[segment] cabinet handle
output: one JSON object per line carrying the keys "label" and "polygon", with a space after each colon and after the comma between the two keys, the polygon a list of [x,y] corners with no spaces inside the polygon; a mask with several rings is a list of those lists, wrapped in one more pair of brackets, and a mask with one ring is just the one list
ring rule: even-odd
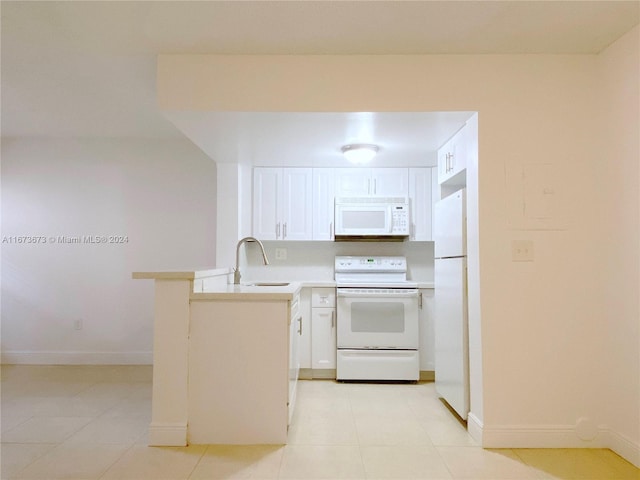
{"label": "cabinet handle", "polygon": [[283,225],[283,234],[282,238],[285,239],[287,235],[287,224],[286,221]]}
{"label": "cabinet handle", "polygon": [[423,307],[423,294],[424,293],[420,292],[418,298],[418,303],[419,309],[422,309]]}
{"label": "cabinet handle", "polygon": [[276,224],[276,238],[277,240],[280,236],[280,224],[278,221]]}
{"label": "cabinet handle", "polygon": [[335,328],[335,310],[332,310],[331,315],[331,327],[332,329]]}
{"label": "cabinet handle", "polygon": [[300,316],[297,320],[299,323],[299,328],[298,333],[301,337],[302,333],[302,316]]}

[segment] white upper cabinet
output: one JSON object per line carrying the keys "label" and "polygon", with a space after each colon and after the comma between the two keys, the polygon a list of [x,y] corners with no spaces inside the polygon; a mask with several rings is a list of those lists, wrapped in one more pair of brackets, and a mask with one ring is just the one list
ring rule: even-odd
{"label": "white upper cabinet", "polygon": [[354,196],[365,196],[369,195],[382,196],[409,196],[408,179],[408,168],[340,168],[336,170],[336,190],[335,195],[339,197]]}
{"label": "white upper cabinet", "polygon": [[427,167],[409,168],[409,188],[411,223],[411,229],[410,240],[419,241],[432,241],[432,180],[433,168]]}
{"label": "white upper cabinet", "polygon": [[466,182],[466,166],[468,143],[468,130],[466,126],[460,130],[438,150],[438,183],[450,185],[464,185]]}
{"label": "white upper cabinet", "polygon": [[253,235],[260,240],[309,240],[330,241],[334,240],[334,197],[376,196],[381,197],[409,197],[412,222],[410,240],[432,241],[432,210],[433,184],[436,173],[432,167],[400,168],[305,168],[254,167],[253,172]]}
{"label": "white upper cabinet", "polygon": [[283,168],[284,186],[283,209],[283,219],[282,240],[312,240],[312,168]]}
{"label": "white upper cabinet", "polygon": [[312,203],[313,221],[313,240],[334,240],[334,194],[335,188],[334,169],[330,168],[313,168],[313,199]]}
{"label": "white upper cabinet", "polygon": [[348,196],[364,196],[369,195],[371,179],[370,170],[365,168],[336,168],[335,189],[335,193],[337,197]]}
{"label": "white upper cabinet", "polygon": [[253,236],[261,240],[275,240],[279,237],[281,226],[279,224],[281,217],[280,206],[283,187],[282,185],[283,175],[281,168],[254,168],[253,173]]}
{"label": "white upper cabinet", "polygon": [[312,240],[312,168],[285,168],[255,167],[254,172],[253,203],[253,235],[260,240]]}

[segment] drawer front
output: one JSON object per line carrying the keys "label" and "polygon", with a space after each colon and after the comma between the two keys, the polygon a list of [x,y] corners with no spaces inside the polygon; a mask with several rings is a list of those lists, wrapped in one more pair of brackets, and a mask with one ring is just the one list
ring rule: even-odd
{"label": "drawer front", "polygon": [[336,303],[336,292],[335,288],[312,288],[312,307],[335,307]]}

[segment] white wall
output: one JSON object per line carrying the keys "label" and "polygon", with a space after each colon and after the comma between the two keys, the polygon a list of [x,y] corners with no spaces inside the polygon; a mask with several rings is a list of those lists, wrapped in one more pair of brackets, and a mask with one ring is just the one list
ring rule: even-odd
{"label": "white wall", "polygon": [[230,268],[235,266],[236,249],[238,241],[242,238],[251,235],[252,226],[251,222],[252,204],[252,169],[249,165],[242,163],[228,163],[218,161],[217,166],[217,188],[218,206],[216,220],[217,241],[216,246],[216,266],[223,268]]}
{"label": "white wall", "polygon": [[[602,207],[604,185],[599,100],[604,94],[599,79],[599,61],[594,55],[364,56],[268,56],[160,56],[158,94],[160,107],[167,110],[282,111],[479,111],[479,162],[469,180],[477,183],[477,197],[470,193],[471,208],[478,208],[478,232],[469,233],[479,242],[469,268],[476,264],[480,271],[470,271],[482,318],[469,318],[479,335],[472,347],[482,353],[481,369],[472,370],[472,411],[486,446],[560,446],[601,445],[607,442],[609,382],[604,364],[613,346],[602,338],[610,326],[605,315],[602,273],[604,251],[616,248],[615,238],[603,235],[600,227],[608,214]],[[512,262],[512,240],[533,240],[534,262]],[[603,432],[592,441],[581,439],[580,417]],[[622,368],[620,378],[637,377],[637,369]],[[535,206],[548,218],[541,219],[525,215]],[[621,278],[611,278],[611,288],[627,288]],[[617,331],[618,336],[628,334],[638,345],[638,332]],[[626,208],[635,209],[639,202],[630,198]],[[628,126],[636,132],[640,129],[637,120]],[[630,440],[637,450],[640,441],[636,436]],[[632,279],[633,289],[638,292],[638,281]],[[523,169],[529,174],[523,182]]]}
{"label": "white wall", "polygon": [[[47,244],[2,243],[2,358],[4,362],[45,363],[151,363],[153,304],[153,281],[131,280],[132,271],[214,267],[215,245],[216,165],[189,141],[127,140],[108,139],[90,140],[25,139],[2,139],[2,238],[22,235],[45,236]],[[122,244],[69,244],[51,243],[50,236],[125,235],[129,240]],[[74,321],[82,319],[82,330],[74,330]]]}
{"label": "white wall", "polygon": [[[603,348],[607,353],[602,362],[603,375],[608,379],[606,407],[609,415],[608,421],[620,450],[627,449],[629,458],[634,450],[633,444],[640,445],[640,278],[640,256],[637,248],[640,243],[640,134],[638,129],[640,105],[640,28],[636,28],[600,54],[599,63],[603,94],[599,111],[603,145],[600,166],[603,187],[602,198],[603,222],[600,227],[603,236],[613,239],[613,246],[602,257],[604,315]],[[634,462],[640,466],[640,452],[636,447]]]}
{"label": "white wall", "polygon": [[[247,256],[242,256],[241,268],[244,281],[267,281],[271,280],[294,281],[334,281],[334,261],[336,255],[397,255],[406,257],[408,266],[407,279],[418,282],[433,282],[433,242],[353,242],[307,241],[294,242],[280,241],[263,241],[270,264],[263,266],[258,248],[250,245],[246,247]],[[277,260],[275,253],[276,248],[286,249],[287,260]]]}

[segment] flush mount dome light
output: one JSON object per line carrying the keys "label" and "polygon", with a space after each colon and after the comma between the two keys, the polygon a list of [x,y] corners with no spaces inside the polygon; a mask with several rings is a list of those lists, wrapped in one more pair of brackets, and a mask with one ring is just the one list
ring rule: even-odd
{"label": "flush mount dome light", "polygon": [[355,164],[361,164],[369,162],[377,153],[380,147],[370,144],[350,144],[342,147],[341,150],[347,160]]}

